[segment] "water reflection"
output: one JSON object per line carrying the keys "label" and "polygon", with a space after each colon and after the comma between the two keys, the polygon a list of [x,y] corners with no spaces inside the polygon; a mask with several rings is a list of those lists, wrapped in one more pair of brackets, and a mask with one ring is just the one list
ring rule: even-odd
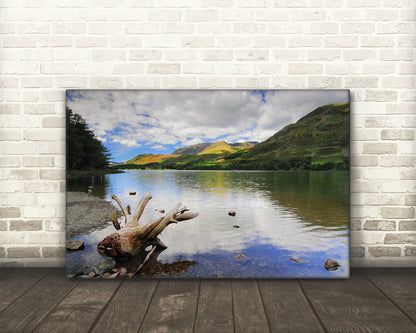
{"label": "water reflection", "polygon": [[[198,218],[170,226],[159,236],[168,247],[158,258],[168,263],[178,260],[195,260],[201,264],[189,268],[188,276],[197,276],[213,264],[208,258],[216,254],[215,260],[231,267],[226,268],[244,275],[250,265],[243,265],[234,258],[235,254],[253,252],[257,249],[270,247],[269,252],[263,252],[260,259],[250,259],[254,264],[253,269],[259,269],[261,262],[267,262],[268,270],[276,271],[271,262],[279,262],[274,256],[284,253],[290,256],[302,257],[311,261],[311,265],[322,257],[323,263],[328,257],[345,261],[344,268],[348,267],[348,177],[347,172],[211,171],[130,170],[129,170],[125,173],[101,176],[94,179],[94,194],[110,201],[111,194],[116,194],[125,205],[136,206],[141,194],[145,190],[150,191],[153,196],[142,218],[143,223],[160,215],[155,209],[171,209],[179,200],[194,211],[200,212]],[[93,179],[69,180],[68,185],[69,191],[86,188]],[[304,269],[306,264],[298,264],[291,262],[288,269],[292,275],[291,269]],[[229,210],[236,210],[235,218],[228,215]],[[99,236],[93,236],[93,242],[99,242],[101,235],[101,231]],[[226,262],[218,253],[224,256],[228,253],[230,260]],[[339,277],[347,273],[344,269],[336,273]],[[130,196],[129,191],[136,191],[138,196]],[[106,231],[107,235],[113,232],[111,225]],[[238,229],[231,226],[240,225]]]}

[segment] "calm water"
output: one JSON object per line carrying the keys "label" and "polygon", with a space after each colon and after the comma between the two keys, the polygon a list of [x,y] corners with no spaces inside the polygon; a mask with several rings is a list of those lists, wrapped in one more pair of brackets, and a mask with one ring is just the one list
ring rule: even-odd
{"label": "calm water", "polygon": [[[145,189],[152,193],[153,199],[149,202],[141,219],[143,223],[161,215],[155,209],[171,209],[178,201],[200,214],[197,218],[168,226],[159,237],[168,247],[158,258],[164,263],[171,263],[181,259],[199,262],[178,277],[349,277],[348,225],[349,207],[348,173],[335,171],[325,172],[287,171],[187,171],[165,170],[130,170],[125,173],[68,180],[68,191],[85,191],[88,185],[94,184],[94,194],[111,202],[111,194],[116,194],[125,205],[135,207]],[[108,228],[78,237],[86,242],[85,251],[67,254],[67,272],[73,272],[97,266],[102,258],[96,250],[97,243],[115,230],[110,221]],[[336,271],[326,271],[323,265],[327,258],[336,259],[342,266]],[[291,256],[310,261],[301,264],[290,261]],[[236,211],[235,218],[228,215],[230,210]],[[136,191],[138,196],[130,196],[129,191]],[[240,254],[245,255],[240,259],[234,258]],[[236,224],[241,228],[232,228]]]}

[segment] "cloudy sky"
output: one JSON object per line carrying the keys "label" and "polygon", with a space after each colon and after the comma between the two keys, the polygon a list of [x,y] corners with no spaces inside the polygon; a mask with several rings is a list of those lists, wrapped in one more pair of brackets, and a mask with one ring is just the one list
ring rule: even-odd
{"label": "cloudy sky", "polygon": [[287,125],[295,122],[318,107],[327,104],[348,102],[349,95],[347,90],[273,90],[259,91],[237,90],[91,90],[67,90],[67,106],[84,118],[96,135],[110,151],[113,162],[123,162],[141,153],[168,154],[178,148],[198,143],[224,141],[232,143],[246,141],[263,141],[271,136]]}

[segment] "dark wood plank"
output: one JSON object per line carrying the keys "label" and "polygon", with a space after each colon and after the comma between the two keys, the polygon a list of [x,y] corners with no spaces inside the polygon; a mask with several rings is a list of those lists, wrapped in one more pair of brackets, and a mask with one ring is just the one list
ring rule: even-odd
{"label": "dark wood plank", "polygon": [[34,329],[34,332],[87,332],[92,326],[95,320],[120,285],[121,280],[102,280],[96,281],[82,280],[54,310]]}
{"label": "dark wood plank", "polygon": [[36,283],[44,277],[50,270],[48,269],[36,269],[32,268],[28,269],[22,268],[17,268],[5,275],[0,278],[0,311],[4,310],[5,308],[17,299],[28,290]]}
{"label": "dark wood plank", "polygon": [[232,282],[233,304],[234,312],[235,332],[270,332],[268,321],[264,309],[258,286],[257,281],[253,280],[237,280]]}
{"label": "dark wood plank", "polygon": [[200,333],[214,333],[221,332],[223,333],[234,332],[232,301],[232,290],[231,281],[221,280],[205,280],[201,282],[199,295],[196,321],[195,326],[195,332]]}
{"label": "dark wood plank", "polygon": [[157,280],[128,280],[123,282],[120,288],[115,295],[107,308],[91,332],[137,332],[149,306],[150,301],[157,284]]}
{"label": "dark wood plank", "polygon": [[407,269],[398,269],[390,268],[388,269],[368,269],[362,270],[364,275],[389,298],[416,324],[416,275],[413,270]]}
{"label": "dark wood plank", "polygon": [[264,306],[272,332],[276,332],[324,332],[324,330],[300,287],[299,282],[294,280],[263,280],[258,282],[263,301]]}
{"label": "dark wood plank", "polygon": [[327,331],[332,332],[414,332],[415,328],[414,324],[364,277],[359,271],[353,269],[350,279],[344,280],[311,280],[299,281],[303,289]]}
{"label": "dark wood plank", "polygon": [[0,332],[31,332],[64,297],[77,285],[77,281],[67,279],[65,276],[65,271],[61,269],[52,269],[46,276],[8,307],[0,314]]}
{"label": "dark wood plank", "polygon": [[159,283],[149,308],[139,332],[149,333],[152,332],[173,332],[184,333],[193,331],[196,311],[199,285],[199,281],[171,280],[162,280]]}
{"label": "dark wood plank", "polygon": [[1,278],[9,273],[14,269],[12,268],[0,268],[0,278]]}

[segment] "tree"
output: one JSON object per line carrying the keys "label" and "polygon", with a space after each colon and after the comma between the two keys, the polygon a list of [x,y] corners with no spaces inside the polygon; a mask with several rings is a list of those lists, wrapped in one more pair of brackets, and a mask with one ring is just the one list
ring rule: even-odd
{"label": "tree", "polygon": [[110,156],[109,152],[95,136],[94,132],[90,129],[83,118],[78,114],[74,114],[70,108],[66,108],[66,122],[67,136],[66,147],[67,165],[68,169],[76,170],[95,169],[103,169],[108,167]]}

